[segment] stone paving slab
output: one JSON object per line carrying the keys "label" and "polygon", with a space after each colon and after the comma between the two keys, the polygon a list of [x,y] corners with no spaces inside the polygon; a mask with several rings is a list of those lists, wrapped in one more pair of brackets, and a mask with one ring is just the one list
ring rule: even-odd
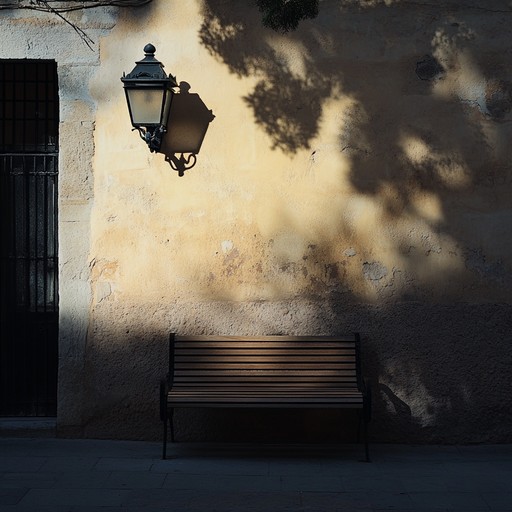
{"label": "stone paving slab", "polygon": [[80,470],[78,471],[70,471],[58,473],[52,473],[55,477],[55,484],[51,487],[58,489],[86,489],[91,490],[104,488],[105,483],[110,476],[112,472],[86,471]]}
{"label": "stone paving slab", "polygon": [[131,490],[105,489],[96,489],[92,492],[88,489],[77,488],[73,489],[51,488],[53,489],[30,489],[22,498],[19,503],[25,507],[32,507],[35,512],[39,506],[68,507],[72,507],[78,504],[85,507],[100,506],[120,506],[126,502]]}
{"label": "stone paving slab", "polygon": [[169,446],[169,460],[160,460],[161,443],[89,440],[10,438],[0,438],[0,512],[143,512],[268,511],[390,511],[512,512],[512,445],[494,446],[427,446],[381,445],[371,446],[373,463],[360,462],[363,447],[351,445],[275,445],[177,444]]}
{"label": "stone paving slab", "polygon": [[242,492],[253,492],[257,491],[264,492],[274,492],[283,490],[282,477],[265,475],[217,475],[213,474],[206,478],[201,474],[188,474],[172,473],[167,475],[163,487],[178,490],[188,490],[229,492],[235,489]]}

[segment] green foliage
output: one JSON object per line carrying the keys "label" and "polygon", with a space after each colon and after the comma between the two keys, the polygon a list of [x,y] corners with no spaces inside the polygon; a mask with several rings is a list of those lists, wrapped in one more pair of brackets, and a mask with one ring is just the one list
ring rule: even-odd
{"label": "green foliage", "polygon": [[276,31],[284,33],[297,28],[300,21],[310,18],[315,18],[318,14],[318,0],[256,0],[257,5],[262,14],[262,21],[263,25]]}

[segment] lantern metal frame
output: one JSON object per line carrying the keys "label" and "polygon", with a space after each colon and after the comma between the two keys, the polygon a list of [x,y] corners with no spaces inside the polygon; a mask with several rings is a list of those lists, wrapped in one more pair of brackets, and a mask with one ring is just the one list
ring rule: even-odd
{"label": "lantern metal frame", "polygon": [[[178,86],[175,76],[167,75],[163,69],[164,65],[154,57],[156,50],[155,46],[151,44],[147,44],[144,48],[145,55],[144,59],[137,61],[134,69],[129,74],[123,74],[121,80],[123,84],[133,129],[138,131],[140,136],[147,144],[151,152],[159,152],[162,142],[162,138],[166,130],[170,108],[174,94],[173,88]],[[150,123],[136,119],[134,115],[132,101],[135,99],[130,96],[132,91],[147,92],[161,92],[162,96],[160,110],[160,117],[158,121],[154,123]]]}

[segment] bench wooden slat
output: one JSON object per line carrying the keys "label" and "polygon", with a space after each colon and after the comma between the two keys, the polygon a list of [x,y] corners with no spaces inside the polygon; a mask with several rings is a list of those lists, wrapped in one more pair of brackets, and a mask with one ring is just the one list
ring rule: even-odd
{"label": "bench wooden slat", "polygon": [[233,375],[227,378],[222,377],[209,377],[207,378],[199,376],[186,377],[175,379],[175,385],[180,385],[184,386],[188,383],[195,382],[202,383],[205,385],[212,385],[225,383],[227,384],[239,382],[246,382],[251,385],[257,382],[274,382],[289,383],[291,386],[295,383],[302,383],[306,386],[314,387],[311,385],[325,383],[335,388],[337,382],[344,387],[349,387],[346,385],[351,385],[356,388],[357,386],[357,377],[333,378],[326,377],[320,378],[310,378],[298,376],[287,377],[277,376],[279,377],[265,376],[247,376],[239,374]]}
{"label": "bench wooden slat", "polygon": [[278,400],[282,397],[296,398],[299,400],[302,398],[335,399],[352,397],[353,398],[361,398],[363,394],[350,390],[344,392],[329,390],[323,390],[309,391],[301,389],[294,390],[274,389],[262,389],[256,390],[252,388],[248,390],[238,388],[234,390],[219,389],[217,390],[206,390],[202,389],[192,390],[188,389],[182,391],[178,389],[173,390],[169,395],[169,400],[175,400],[184,397],[194,397],[200,401],[207,401],[214,397],[224,397],[227,399],[248,399],[254,397],[259,399],[263,398],[272,400],[274,399]]}
{"label": "bench wooden slat", "polygon": [[216,335],[174,335],[174,341],[176,344],[180,342],[223,342],[241,342],[244,344],[255,341],[276,342],[282,343],[312,341],[324,343],[330,341],[339,343],[340,342],[344,342],[355,343],[355,334],[350,335],[338,336],[289,336],[277,335],[255,336]]}
{"label": "bench wooden slat", "polygon": [[267,409],[274,408],[299,408],[320,409],[324,409],[328,408],[333,409],[364,409],[364,403],[353,403],[348,401],[341,403],[333,403],[335,404],[313,402],[306,404],[280,402],[264,404],[242,402],[238,401],[230,403],[220,402],[210,402],[207,404],[198,404],[195,402],[180,402],[172,407],[194,408],[198,407],[219,408],[248,408],[246,409],[263,408]]}
{"label": "bench wooden slat", "polygon": [[177,394],[183,395],[189,393],[196,395],[200,393],[209,394],[228,393],[234,395],[238,393],[256,393],[259,395],[269,395],[273,393],[296,395],[294,394],[315,395],[347,395],[354,394],[359,396],[362,392],[352,389],[325,388],[316,388],[300,386],[287,387],[269,386],[254,391],[254,386],[247,384],[241,384],[235,388],[229,385],[224,389],[213,389],[208,386],[203,386],[196,389],[191,389],[187,388],[181,389],[174,387],[169,393],[170,395]]}
{"label": "bench wooden slat", "polygon": [[180,364],[189,362],[193,363],[212,362],[220,362],[224,364],[235,364],[241,362],[284,364],[284,365],[291,362],[296,363],[304,361],[308,361],[314,363],[327,363],[334,362],[342,364],[347,363],[355,363],[355,356],[331,357],[323,355],[318,355],[314,354],[308,355],[271,355],[267,356],[261,355],[228,355],[224,357],[221,355],[210,355],[202,354],[197,356],[180,354],[175,356],[175,366]]}
{"label": "bench wooden slat", "polygon": [[306,378],[311,381],[316,379],[320,380],[324,377],[356,377],[356,372],[349,370],[314,370],[308,372],[293,370],[295,369],[285,370],[278,369],[274,370],[270,369],[264,370],[241,370],[237,369],[229,370],[198,370],[191,369],[187,370],[176,370],[174,377],[175,382],[182,377],[199,377],[207,380],[211,377],[215,380],[234,377],[251,378],[259,377],[264,378],[279,378],[284,379],[297,377],[300,378]]}
{"label": "bench wooden slat", "polygon": [[253,378],[233,377],[229,379],[216,379],[218,380],[199,378],[186,378],[175,380],[174,386],[184,387],[191,386],[226,386],[235,386],[240,384],[246,382],[252,386],[260,385],[261,386],[270,386],[274,383],[282,387],[287,386],[297,388],[295,387],[308,386],[313,388],[320,387],[324,387],[357,388],[357,378],[336,379],[328,378],[311,380],[313,379],[297,378],[294,379],[282,378],[257,377]]}
{"label": "bench wooden slat", "polygon": [[183,356],[197,356],[206,355],[214,357],[226,357],[243,355],[254,356],[260,355],[267,356],[298,356],[305,357],[309,355],[340,357],[351,357],[354,353],[354,349],[346,349],[337,347],[320,349],[318,348],[273,348],[267,349],[259,347],[255,348],[195,348],[186,346],[186,348],[176,348],[174,353]]}
{"label": "bench wooden slat", "polygon": [[[327,404],[338,407],[342,404],[363,404],[363,399],[359,397],[343,397],[342,401],[337,397],[314,397],[310,398],[298,396],[294,397],[288,396],[284,396],[262,397],[258,396],[232,397],[228,397],[223,395],[209,397],[208,403],[227,404],[241,404],[247,407],[251,404],[263,407],[267,404],[292,404],[301,405],[310,404],[314,405]],[[196,407],[201,404],[204,404],[204,400],[191,396],[186,396],[182,397],[170,398],[168,404],[179,408],[181,404],[190,404],[190,407]]]}
{"label": "bench wooden slat", "polygon": [[247,345],[242,348],[233,342],[229,345],[224,343],[196,343],[189,342],[185,343],[177,343],[174,347],[175,350],[192,350],[194,351],[205,350],[209,351],[214,350],[262,350],[270,354],[274,351],[283,350],[289,351],[292,350],[304,350],[316,352],[318,350],[347,351],[354,350],[354,346],[345,345],[341,346],[335,343],[310,343],[304,342],[300,343],[281,343],[275,342],[269,343],[253,343],[247,342]]}
{"label": "bench wooden slat", "polygon": [[247,382],[249,386],[258,383],[289,383],[290,386],[296,384],[312,387],[316,384],[324,384],[329,385],[334,388],[338,386],[345,388],[352,386],[357,389],[358,383],[358,376],[342,376],[342,377],[330,375],[314,376],[302,376],[298,374],[287,376],[279,375],[275,376],[269,375],[261,375],[257,374],[247,375],[243,373],[239,373],[226,376],[206,376],[186,375],[175,378],[174,385],[180,385],[183,387],[189,383],[198,382],[206,386],[226,383],[226,385],[231,385],[238,382]]}
{"label": "bench wooden slat", "polygon": [[300,397],[316,397],[320,399],[330,398],[335,399],[350,397],[362,397],[361,393],[347,390],[345,393],[339,392],[326,392],[326,390],[318,390],[315,392],[307,392],[303,390],[289,391],[276,389],[250,390],[237,389],[233,390],[222,389],[205,391],[206,390],[182,390],[177,389],[169,394],[169,399],[174,399],[181,397],[191,396],[195,397],[200,401],[206,401],[212,397],[228,397],[226,398],[249,397],[253,396],[258,398],[265,397],[271,399],[287,396],[292,398],[296,397],[300,399]]}
{"label": "bench wooden slat", "polygon": [[294,404],[307,404],[311,403],[318,404],[362,403],[363,399],[362,394],[354,391],[342,393],[329,392],[331,393],[319,392],[313,393],[300,390],[295,392],[288,392],[276,389],[264,391],[251,389],[253,390],[219,391],[208,391],[202,390],[194,393],[192,390],[183,391],[175,390],[168,395],[168,404],[192,403],[208,405],[210,403],[221,403],[266,404],[283,403]]}
{"label": "bench wooden slat", "polygon": [[272,379],[266,378],[248,379],[235,378],[228,380],[223,380],[215,381],[203,379],[182,379],[175,382],[173,388],[178,387],[182,388],[193,387],[204,387],[206,383],[210,388],[227,387],[234,387],[244,383],[248,383],[253,387],[278,387],[299,388],[305,385],[312,388],[331,388],[334,386],[341,388],[355,388],[357,385],[356,379],[351,379],[343,380],[339,379],[335,380],[331,379],[317,380],[308,382],[306,379],[300,380]]}
{"label": "bench wooden slat", "polygon": [[330,363],[309,363],[305,361],[301,363],[240,363],[207,363],[203,362],[199,363],[180,363],[175,365],[176,369],[212,370],[217,369],[220,371],[226,369],[227,365],[235,367],[239,370],[270,370],[280,368],[284,371],[293,369],[314,370],[342,370],[347,367],[342,364]]}
{"label": "bench wooden slat", "polygon": [[229,373],[226,371],[208,372],[207,374],[194,372],[178,372],[173,382],[178,382],[182,380],[201,380],[214,382],[225,380],[228,382],[233,379],[244,380],[247,378],[249,383],[252,380],[269,380],[274,379],[282,381],[290,380],[290,382],[303,380],[305,382],[316,382],[337,380],[341,381],[358,379],[355,374],[336,375],[336,372],[327,371],[304,374],[304,372],[296,371],[290,371],[285,373],[281,371],[273,372],[270,370],[266,371],[233,371]]}
{"label": "bench wooden slat", "polygon": [[208,349],[217,348],[225,348],[227,349],[238,348],[242,343],[244,348],[258,348],[266,350],[276,350],[282,348],[288,348],[309,349],[313,350],[323,348],[337,349],[342,348],[349,349],[354,347],[354,342],[320,341],[315,341],[308,339],[301,341],[265,340],[241,341],[218,341],[214,340],[206,341],[176,341],[174,345],[178,349],[185,348],[204,348]]}

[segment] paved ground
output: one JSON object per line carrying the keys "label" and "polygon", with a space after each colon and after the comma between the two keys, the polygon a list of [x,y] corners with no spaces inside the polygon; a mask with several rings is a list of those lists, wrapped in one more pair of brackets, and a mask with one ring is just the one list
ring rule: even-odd
{"label": "paved ground", "polygon": [[160,444],[147,442],[76,440],[44,438],[0,438],[0,511],[74,512],[239,511],[368,511],[383,510],[414,511],[512,511],[512,446],[429,446],[371,445],[372,463],[359,462],[363,457],[362,446],[179,444],[170,447],[171,460],[160,461]]}

